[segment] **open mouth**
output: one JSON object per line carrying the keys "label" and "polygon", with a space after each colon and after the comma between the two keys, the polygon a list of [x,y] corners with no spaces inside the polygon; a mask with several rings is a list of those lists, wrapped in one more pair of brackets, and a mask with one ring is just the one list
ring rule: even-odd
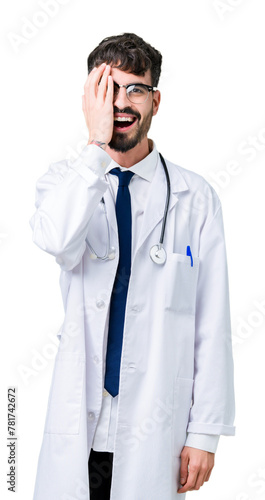
{"label": "open mouth", "polygon": [[120,131],[126,131],[133,127],[134,123],[136,122],[137,118],[133,116],[129,116],[123,117],[118,116],[114,117],[114,126],[115,130]]}

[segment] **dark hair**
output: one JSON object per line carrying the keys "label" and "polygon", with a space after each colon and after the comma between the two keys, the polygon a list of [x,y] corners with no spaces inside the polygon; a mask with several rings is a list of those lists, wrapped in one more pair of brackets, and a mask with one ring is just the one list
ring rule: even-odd
{"label": "dark hair", "polygon": [[102,40],[98,46],[91,52],[87,59],[88,73],[96,66],[98,66],[104,62],[124,71],[128,71],[137,75],[144,75],[149,68],[151,72],[152,85],[157,87],[161,71],[162,57],[161,53],[138,36],[132,33],[124,33],[120,35],[108,37]]}

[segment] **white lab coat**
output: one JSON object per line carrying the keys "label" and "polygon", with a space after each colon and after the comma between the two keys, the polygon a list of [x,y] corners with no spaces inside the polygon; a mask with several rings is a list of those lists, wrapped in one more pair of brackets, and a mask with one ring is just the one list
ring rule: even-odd
{"label": "white lab coat", "polygon": [[[159,161],[149,192],[140,235],[132,264],[127,300],[120,374],[119,400],[111,490],[111,500],[183,500],[185,496],[176,493],[179,483],[180,454],[187,437],[187,432],[220,435],[234,435],[234,394],[227,266],[221,206],[215,191],[202,177],[167,161],[171,184],[170,202],[165,233],[166,263],[161,266],[154,264],[149,255],[150,248],[159,241],[166,196],[166,181],[162,165]],[[86,146],[75,162],[63,161],[52,164],[49,171],[37,181],[36,211],[30,222],[33,230],[33,240],[38,246],[55,256],[61,268],[60,282],[65,309],[65,317],[54,367],[42,445],[39,458],[34,496],[34,500],[89,500],[88,459],[100,412],[104,385],[104,354],[106,350],[106,339],[103,334],[118,261],[118,253],[114,260],[91,260],[86,242],[86,236],[99,255],[104,255],[107,242],[107,225],[100,201],[104,194],[110,228],[111,244],[118,249],[118,237],[114,202],[107,182],[89,169],[88,165],[110,157],[95,146]],[[190,244],[193,257],[193,266],[185,251]]]}

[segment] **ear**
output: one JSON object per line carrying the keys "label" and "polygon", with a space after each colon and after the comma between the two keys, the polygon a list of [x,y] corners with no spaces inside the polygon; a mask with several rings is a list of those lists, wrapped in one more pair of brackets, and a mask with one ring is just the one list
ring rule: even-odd
{"label": "ear", "polygon": [[159,90],[156,90],[153,94],[153,115],[154,117],[157,113],[159,108],[161,98],[161,94]]}

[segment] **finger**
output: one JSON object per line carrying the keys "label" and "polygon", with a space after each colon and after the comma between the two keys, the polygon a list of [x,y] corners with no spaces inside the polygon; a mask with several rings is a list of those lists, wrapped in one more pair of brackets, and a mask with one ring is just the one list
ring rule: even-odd
{"label": "finger", "polygon": [[112,105],[113,102],[113,94],[114,88],[113,79],[111,75],[109,75],[108,78],[108,85],[107,89],[106,98]]}
{"label": "finger", "polygon": [[98,68],[95,66],[89,73],[87,76],[87,78],[85,84],[85,86],[90,79],[91,81],[91,78],[94,73]]}
{"label": "finger", "polygon": [[211,475],[212,469],[210,469],[206,475],[205,481],[208,481],[209,480]]}
{"label": "finger", "polygon": [[107,84],[108,78],[110,71],[110,66],[107,65],[101,79],[100,83],[98,87],[98,98],[102,100],[103,101],[105,100],[107,89]]}
{"label": "finger", "polygon": [[188,475],[188,465],[189,459],[188,455],[186,456],[181,456],[180,476],[180,482],[183,486],[187,481]]}
{"label": "finger", "polygon": [[179,489],[178,488],[178,493],[184,493],[188,491],[192,491],[194,488],[197,481],[198,473],[197,471],[191,471],[193,472],[189,472],[188,479],[185,485]]}
{"label": "finger", "polygon": [[106,63],[102,63],[91,75],[91,79],[88,84],[88,96],[91,98],[96,97],[98,93],[98,89],[99,85],[98,84],[100,80],[102,77],[103,72],[105,71]]}
{"label": "finger", "polygon": [[89,86],[89,84],[91,81],[92,76],[94,73],[98,68],[96,67],[94,67],[88,75],[84,85],[84,90],[86,90]]}
{"label": "finger", "polygon": [[204,484],[206,475],[205,476],[205,472],[202,471],[198,474],[196,482],[194,486],[195,491],[196,490],[200,490],[198,489]]}
{"label": "finger", "polygon": [[95,98],[97,94],[97,90],[98,82],[105,67],[105,63],[104,63],[98,67],[94,67],[89,74],[86,81],[84,87],[84,91],[85,99],[87,102],[87,100]]}
{"label": "finger", "polygon": [[103,63],[98,66],[94,66],[93,68],[88,75],[86,82],[86,83],[95,79],[99,79],[100,77],[100,76],[104,70],[106,65],[106,63]]}

